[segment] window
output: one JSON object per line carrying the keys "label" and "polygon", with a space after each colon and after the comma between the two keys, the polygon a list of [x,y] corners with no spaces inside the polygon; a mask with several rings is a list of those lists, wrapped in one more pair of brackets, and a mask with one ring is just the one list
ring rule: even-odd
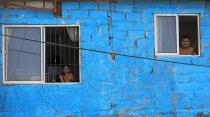
{"label": "window", "polygon": [[[60,82],[61,78],[60,80],[59,75],[62,73],[65,66],[68,67],[68,68],[73,75],[74,77],[71,82],[79,82],[79,50],[76,48],[73,47],[79,47],[79,28],[77,27],[46,27],[45,30],[45,34],[46,48],[45,52],[46,52],[45,56],[46,66],[46,77],[45,81],[48,82]],[[68,45],[71,47],[66,46],[62,46],[64,45]],[[54,43],[56,44],[51,44]]]}
{"label": "window", "polygon": [[[20,27],[12,27],[8,28],[5,28],[6,34],[12,36],[12,37],[7,37],[6,40],[6,45],[7,49],[6,54],[6,60],[7,62],[6,67],[6,71],[7,81],[40,81],[41,79],[41,44],[34,42],[37,41],[41,41],[41,32],[39,27],[30,27],[26,28]],[[25,38],[30,39],[35,41],[22,40]],[[13,35],[15,37],[19,37],[19,39],[13,38]]]}
{"label": "window", "polygon": [[156,56],[163,55],[195,55],[199,56],[200,54],[200,46],[199,27],[199,15],[197,14],[185,14],[173,15],[155,14],[155,54]]}
{"label": "window", "polygon": [[3,37],[3,49],[4,57],[3,62],[4,60],[3,68],[4,76],[4,83],[12,84],[43,83],[75,83],[80,82],[80,62],[79,39],[79,26],[35,26],[37,25],[31,26],[18,26],[4,25],[3,31],[6,36]]}

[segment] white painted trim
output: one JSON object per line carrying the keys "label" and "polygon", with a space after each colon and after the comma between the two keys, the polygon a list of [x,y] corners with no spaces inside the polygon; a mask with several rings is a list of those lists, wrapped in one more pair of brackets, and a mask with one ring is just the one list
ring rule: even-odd
{"label": "white painted trim", "polygon": [[169,14],[165,13],[167,14],[153,14],[156,16],[198,16],[199,14],[200,13],[194,14],[196,13],[192,14],[191,13],[187,14]]}
{"label": "white painted trim", "polygon": [[176,38],[177,40],[176,39],[177,45],[177,55],[179,55],[179,16],[177,14],[176,19]]}
{"label": "white painted trim", "polygon": [[[44,65],[45,61],[44,63],[45,59],[45,55],[44,57],[45,51],[44,52],[45,48],[44,43],[40,43],[41,45],[41,66],[40,64],[41,70],[41,82],[44,83],[45,78],[44,80],[45,77],[44,72],[45,74],[45,63]],[[44,41],[45,37],[44,39],[45,33],[43,33],[43,29],[44,29],[42,26],[40,32],[41,30],[41,42],[46,42]]]}
{"label": "white painted trim", "polygon": [[154,30],[155,36],[154,34],[155,40],[154,38],[155,46],[155,56],[158,56],[157,48],[158,50],[157,43],[157,38],[158,38],[157,34],[158,36],[157,31],[158,27],[157,26],[157,16],[159,15],[155,14],[154,17]]}
{"label": "white painted trim", "polygon": [[197,21],[198,35],[198,56],[201,56],[201,41],[200,28],[200,15],[198,13],[197,17]]}
{"label": "white painted trim", "polygon": [[[46,49],[46,45],[47,44],[43,43],[43,55],[42,56],[43,60],[42,64],[43,70],[42,75],[43,73],[43,84],[47,83],[46,82],[46,78],[45,80],[46,76],[45,74],[46,70],[45,66],[46,60],[46,55],[45,57],[46,51],[45,53]],[[42,26],[43,31],[42,29],[43,33],[43,40],[41,41],[46,42],[45,36],[46,38],[46,32],[44,31],[46,31],[44,26]]]}
{"label": "white painted trim", "polygon": [[198,55],[177,55],[180,57],[201,57]]}
{"label": "white painted trim", "polygon": [[41,27],[43,25],[3,25],[3,26],[8,28],[15,27],[21,27],[19,28],[26,27]]}
{"label": "white painted trim", "polygon": [[179,54],[175,53],[156,53],[156,56],[177,56]]}
{"label": "white painted trim", "polygon": [[12,84],[42,84],[42,82],[40,81],[6,81],[2,84],[9,84],[7,85]]}
{"label": "white painted trim", "polygon": [[176,14],[179,16],[199,16],[199,13],[195,14],[190,14],[192,13],[188,14]]}
{"label": "white painted trim", "polygon": [[199,57],[199,55],[179,55],[176,53],[157,53],[157,56],[169,56],[167,57],[172,56],[185,57]]}
{"label": "white painted trim", "polygon": [[44,27],[79,27],[81,25],[41,25]]}
{"label": "white painted trim", "polygon": [[65,82],[51,83],[47,83],[40,81],[4,81],[3,84],[8,84],[8,85],[12,84],[23,85],[27,84],[31,84],[38,85],[36,84],[47,85],[70,85],[81,84],[81,82]]}
{"label": "white painted trim", "polygon": [[154,14],[156,17],[161,16],[177,16],[177,14]]}
{"label": "white painted trim", "polygon": [[3,25],[1,26],[10,27],[67,27],[68,26],[72,27],[77,26],[81,26],[79,25],[35,25],[31,24],[27,25],[21,25],[23,24],[19,25],[18,24],[16,25]]}
{"label": "white painted trim", "polygon": [[5,41],[6,43],[5,39],[6,39],[4,35],[5,35],[5,27],[6,26],[2,25],[2,35],[3,33],[2,38],[2,61],[3,59],[2,67],[3,71],[2,72],[3,76],[2,81],[3,79],[3,85],[5,83],[6,79],[5,80],[6,76],[6,70],[5,66],[6,68],[5,64],[6,66],[5,62],[6,64],[5,57]]}
{"label": "white painted trim", "polygon": [[81,56],[82,58],[82,52],[80,48],[81,48],[81,41],[82,43],[80,35],[81,34],[80,31],[80,25],[78,26],[79,28],[79,83],[83,82],[82,81],[81,77],[82,79],[82,61]]}
{"label": "white painted trim", "polygon": [[59,83],[45,83],[43,84],[50,85],[77,85],[82,83],[80,82],[61,82]]}

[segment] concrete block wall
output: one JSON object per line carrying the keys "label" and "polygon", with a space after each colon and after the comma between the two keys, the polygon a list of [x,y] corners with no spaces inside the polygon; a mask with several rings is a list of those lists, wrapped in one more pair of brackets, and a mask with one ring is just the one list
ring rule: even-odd
{"label": "concrete block wall", "polygon": [[[98,116],[118,116],[169,117],[181,117],[210,116],[210,69],[206,67],[192,66],[173,63],[168,63],[143,59],[138,59],[118,56],[114,59],[108,54],[103,54],[82,50],[81,83],[70,85],[2,85],[2,75],[0,75],[0,116],[64,116],[83,116],[87,117]],[[80,40],[81,47],[98,50],[114,52],[125,54],[166,60],[206,65],[210,65],[210,3],[203,1],[195,1],[187,0],[181,1],[177,0],[173,1],[165,0],[143,0],[139,1],[120,1],[116,4],[108,4],[102,3],[98,4],[93,2],[63,2],[62,18],[55,18],[51,12],[19,9],[0,9],[0,24],[30,24],[79,24],[81,36]],[[154,13],[169,13],[173,14],[186,13],[200,13],[201,50],[201,57],[154,57]],[[0,74],[2,74],[2,53],[0,53],[1,58],[0,62],[1,66]],[[1,31],[3,26],[0,26]]]}

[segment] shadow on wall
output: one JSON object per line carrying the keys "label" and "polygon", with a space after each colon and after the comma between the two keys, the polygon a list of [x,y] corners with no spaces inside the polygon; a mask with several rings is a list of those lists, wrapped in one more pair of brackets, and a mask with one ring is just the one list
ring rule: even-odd
{"label": "shadow on wall", "polygon": [[196,117],[210,117],[210,113],[204,114],[206,113],[200,112],[198,113],[197,113]]}

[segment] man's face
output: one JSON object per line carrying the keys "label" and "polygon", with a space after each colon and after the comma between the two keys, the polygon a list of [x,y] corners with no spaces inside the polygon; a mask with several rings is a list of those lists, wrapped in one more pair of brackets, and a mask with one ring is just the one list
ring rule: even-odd
{"label": "man's face", "polygon": [[182,47],[185,48],[189,47],[190,46],[190,42],[189,38],[183,38],[183,39],[181,43]]}

